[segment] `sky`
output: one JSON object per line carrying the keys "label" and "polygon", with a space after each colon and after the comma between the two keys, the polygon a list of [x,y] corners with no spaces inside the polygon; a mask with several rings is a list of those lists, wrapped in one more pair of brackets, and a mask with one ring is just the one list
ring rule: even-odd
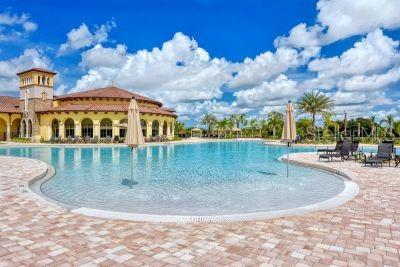
{"label": "sky", "polygon": [[295,101],[305,92],[318,91],[332,98],[336,105],[334,112],[339,120],[346,111],[349,118],[375,116],[378,120],[390,114],[400,120],[400,0],[313,0],[228,1],[222,0],[96,1],[96,6],[90,1],[36,1],[28,6],[22,1],[2,0],[0,4],[0,95],[18,96],[17,72],[33,67],[47,68],[58,72],[55,88],[55,95],[108,86],[113,82],[117,86],[161,101],[178,113],[179,119],[189,125],[198,125],[203,114],[210,112],[221,118],[236,113],[246,113],[249,118],[266,118],[270,111],[283,111],[285,103],[289,100]]}

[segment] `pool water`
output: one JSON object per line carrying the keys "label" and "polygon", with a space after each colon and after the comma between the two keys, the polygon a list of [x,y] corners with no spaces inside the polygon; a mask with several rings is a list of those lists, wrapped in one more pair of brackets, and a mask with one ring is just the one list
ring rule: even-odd
{"label": "pool water", "polygon": [[[219,215],[273,211],[300,207],[324,201],[337,195],[344,190],[344,183],[340,178],[322,171],[296,166],[290,166],[290,175],[286,178],[286,165],[277,159],[286,152],[286,147],[266,146],[258,142],[236,141],[232,142],[214,142],[190,144],[172,144],[142,147],[134,151],[134,157],[131,161],[131,150],[126,147],[26,147],[0,148],[0,155],[24,156],[41,160],[50,164],[56,169],[56,175],[41,185],[41,191],[48,197],[73,207],[82,207],[136,213],[164,215]],[[312,148],[301,147],[294,147],[291,152],[316,151]],[[131,179],[131,165],[133,170]]]}

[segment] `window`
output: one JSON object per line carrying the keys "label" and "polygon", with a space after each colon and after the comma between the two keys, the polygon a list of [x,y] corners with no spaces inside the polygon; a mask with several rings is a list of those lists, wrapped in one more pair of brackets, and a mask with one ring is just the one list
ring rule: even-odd
{"label": "window", "polygon": [[53,119],[52,124],[52,137],[57,137],[58,139],[59,135],[59,123],[57,119]]}
{"label": "window", "polygon": [[144,120],[142,119],[140,120],[142,132],[143,133],[143,137],[147,137],[147,122]]}
{"label": "window", "polygon": [[100,136],[101,138],[112,137],[112,122],[111,120],[106,118],[107,119],[103,119],[100,123]]}
{"label": "window", "polygon": [[93,123],[91,119],[86,118],[86,119],[83,120],[81,125],[82,129],[81,130],[81,134],[82,138],[88,137],[93,138]]}
{"label": "window", "polygon": [[154,137],[159,135],[159,122],[156,120],[152,122],[152,136]]}
{"label": "window", "polygon": [[168,122],[164,121],[163,126],[163,135],[166,136],[167,134],[167,123]]}
{"label": "window", "polygon": [[[120,138],[124,138],[126,135],[126,127],[120,127],[119,130],[119,136]],[[126,124],[127,126],[128,120],[128,119],[122,119],[120,122],[120,124]]]}
{"label": "window", "polygon": [[74,130],[75,126],[74,121],[70,118],[65,121],[65,137],[68,138],[70,137],[73,138],[75,137],[75,128]]}

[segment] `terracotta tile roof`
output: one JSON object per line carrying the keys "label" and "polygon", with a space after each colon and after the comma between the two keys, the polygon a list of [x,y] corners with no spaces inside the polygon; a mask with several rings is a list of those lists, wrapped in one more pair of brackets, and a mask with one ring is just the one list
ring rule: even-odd
{"label": "terracotta tile roof", "polygon": [[16,75],[20,75],[31,71],[39,71],[51,74],[56,75],[57,73],[50,70],[49,70],[42,68],[35,68],[37,67],[33,68],[17,73]]}
{"label": "terracotta tile roof", "polygon": [[109,98],[130,99],[135,96],[135,99],[150,102],[159,105],[161,108],[162,104],[161,102],[160,102],[144,96],[130,92],[124,89],[119,88],[114,86],[111,86],[107,87],[88,90],[80,92],[68,94],[55,97],[59,100],[75,98]]}
{"label": "terracotta tile roof", "polygon": [[19,99],[14,97],[6,96],[0,96],[0,112],[7,113],[22,113],[19,107]]}
{"label": "terracotta tile roof", "polygon": [[[108,112],[127,112],[128,110],[129,103],[125,104],[101,104],[96,103],[92,104],[73,104],[62,106],[54,107],[50,109],[46,109],[37,111],[38,113],[59,112],[87,111]],[[145,114],[153,114],[171,116],[177,117],[175,113],[169,110],[162,108],[139,107],[140,113]]]}

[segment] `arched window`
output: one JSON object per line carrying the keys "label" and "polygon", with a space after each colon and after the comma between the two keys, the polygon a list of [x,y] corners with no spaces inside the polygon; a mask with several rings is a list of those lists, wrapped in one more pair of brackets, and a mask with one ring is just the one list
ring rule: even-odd
{"label": "arched window", "polygon": [[65,137],[67,138],[69,137],[74,138],[75,136],[75,126],[74,121],[70,118],[68,118],[65,122]]}
{"label": "arched window", "polygon": [[147,136],[147,122],[143,119],[140,120],[142,130],[143,136],[144,137],[146,138]]}
{"label": "arched window", "polygon": [[167,129],[168,125],[167,127],[167,123],[168,122],[164,121],[163,126],[163,135],[166,136],[167,134]]}
{"label": "arched window", "polygon": [[101,119],[100,126],[100,136],[101,138],[112,137],[112,121],[110,119],[106,118],[102,120]]}
{"label": "arched window", "polygon": [[88,137],[93,138],[93,123],[91,119],[86,118],[86,119],[83,120],[81,124],[81,134],[82,138]]}
{"label": "arched window", "polygon": [[32,122],[29,118],[28,122],[28,126],[27,137],[30,138],[32,137]]}
{"label": "arched window", "polygon": [[59,123],[57,119],[53,119],[52,122],[52,137],[57,137],[58,139],[59,135]]}
{"label": "arched window", "polygon": [[23,119],[21,123],[20,136],[21,137],[25,137],[26,135],[26,130],[27,124],[26,126],[26,121]]}
{"label": "arched window", "polygon": [[[126,135],[126,128],[124,127],[120,127],[119,130],[119,136],[120,138],[124,138]],[[120,124],[126,124],[127,126],[128,120],[129,119],[124,118],[126,119],[122,119],[120,122]]]}
{"label": "arched window", "polygon": [[156,120],[155,119],[152,123],[152,136],[154,137],[159,135],[159,122]]}

